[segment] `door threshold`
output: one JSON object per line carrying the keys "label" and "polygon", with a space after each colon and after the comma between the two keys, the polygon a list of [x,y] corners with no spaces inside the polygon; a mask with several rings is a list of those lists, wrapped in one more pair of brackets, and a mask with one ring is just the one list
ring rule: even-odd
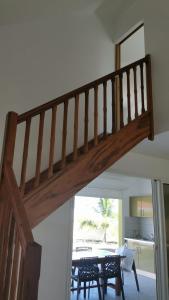
{"label": "door threshold", "polygon": [[137,270],[137,274],[147,277],[152,279],[156,279],[156,274],[154,273],[149,272],[138,269]]}

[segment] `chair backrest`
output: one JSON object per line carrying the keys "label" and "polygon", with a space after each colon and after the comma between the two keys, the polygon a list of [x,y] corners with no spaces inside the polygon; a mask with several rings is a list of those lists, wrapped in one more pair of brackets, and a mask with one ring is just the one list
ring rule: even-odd
{"label": "chair backrest", "polygon": [[89,257],[85,258],[81,258],[79,262],[78,271],[78,277],[80,281],[91,281],[97,279],[98,279],[99,275],[98,258],[96,257]]}
{"label": "chair backrest", "polygon": [[121,270],[120,263],[121,259],[120,256],[116,255],[112,256],[106,256],[103,260],[102,264],[101,265],[102,277],[105,278],[110,278],[121,277]]}
{"label": "chair backrest", "polygon": [[130,271],[131,273],[134,259],[134,256],[136,251],[134,249],[130,249],[125,245],[117,249],[116,250],[116,254],[121,255],[126,257],[122,260],[121,265],[122,269],[125,269],[126,271]]}

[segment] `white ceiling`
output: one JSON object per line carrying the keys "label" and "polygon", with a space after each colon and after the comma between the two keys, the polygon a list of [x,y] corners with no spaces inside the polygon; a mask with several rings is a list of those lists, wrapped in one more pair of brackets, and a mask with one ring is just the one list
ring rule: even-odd
{"label": "white ceiling", "polygon": [[100,6],[98,7],[96,12],[99,17],[105,26],[107,27],[106,25],[107,21],[109,25],[115,23],[119,15],[120,15],[137,0],[104,0]]}
{"label": "white ceiling", "polygon": [[[90,195],[93,190],[97,192],[100,191],[107,191],[105,192],[110,193],[113,191],[112,195],[127,195],[127,193],[130,193],[130,196],[134,196],[138,195],[142,196],[146,195],[151,194],[151,180],[148,179],[135,177],[127,176],[106,171],[90,183],[84,189],[79,192],[79,195],[86,195],[86,193]],[[114,193],[115,191],[117,193],[115,194]]]}
{"label": "white ceiling", "polygon": [[145,140],[136,146],[132,151],[133,152],[134,152],[146,155],[153,156],[165,159],[169,159],[169,132],[165,132],[158,135],[156,135],[153,142],[148,140]]}
{"label": "white ceiling", "polygon": [[132,4],[137,0],[75,0],[28,0],[30,1],[24,0],[0,0],[0,25],[4,25],[23,22],[24,21],[35,19],[42,16],[50,16],[57,15],[64,11],[69,11],[76,13],[90,13],[97,12],[98,16],[102,18],[102,17],[108,19],[108,17],[113,21],[120,14]]}
{"label": "white ceiling", "polygon": [[28,0],[30,1],[24,0],[0,0],[0,25],[5,25],[19,23],[36,19],[43,16],[55,16],[63,14],[63,12],[76,13],[92,13],[101,5],[104,0]]}

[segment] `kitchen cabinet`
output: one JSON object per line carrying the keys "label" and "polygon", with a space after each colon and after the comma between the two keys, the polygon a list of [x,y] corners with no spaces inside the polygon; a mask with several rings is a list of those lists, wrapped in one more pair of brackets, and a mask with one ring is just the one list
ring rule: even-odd
{"label": "kitchen cabinet", "polygon": [[130,197],[130,216],[135,217],[153,217],[152,196],[142,197],[137,196],[135,197]]}
{"label": "kitchen cabinet", "polygon": [[146,272],[155,273],[154,260],[154,243],[150,243],[139,240],[133,240],[127,239],[127,244],[128,248],[135,250],[135,254],[134,256],[136,267],[136,268]]}

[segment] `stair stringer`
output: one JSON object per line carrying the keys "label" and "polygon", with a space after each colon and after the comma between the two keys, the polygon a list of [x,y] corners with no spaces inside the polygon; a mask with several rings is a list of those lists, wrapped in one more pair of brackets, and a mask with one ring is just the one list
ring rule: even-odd
{"label": "stair stringer", "polygon": [[36,189],[26,195],[23,199],[28,217],[32,228],[37,225],[46,218],[59,207],[62,205],[90,182],[112,165],[136,145],[151,134],[151,122],[150,113],[146,112],[112,135],[108,136],[97,145],[93,147],[86,153],[82,155],[75,161],[68,164],[64,169],[64,170],[53,176],[52,178],[47,180]]}

